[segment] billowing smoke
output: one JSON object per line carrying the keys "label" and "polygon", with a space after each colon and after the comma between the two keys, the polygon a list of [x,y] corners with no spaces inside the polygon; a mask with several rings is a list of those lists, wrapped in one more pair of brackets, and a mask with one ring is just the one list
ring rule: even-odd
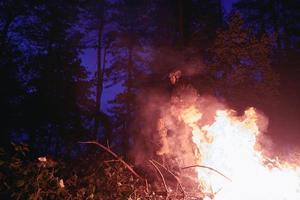
{"label": "billowing smoke", "polygon": [[[179,79],[182,71],[176,70],[169,75],[172,91],[166,92],[165,89],[152,88],[148,88],[138,97],[139,110],[134,125],[140,125],[133,128],[139,131],[136,137],[132,153],[136,165],[144,166],[149,159],[156,159],[171,167],[175,168],[199,164],[199,157],[201,157],[201,153],[193,141],[193,126],[201,127],[212,124],[215,120],[216,111],[228,109],[225,102],[210,95],[200,95],[192,86],[176,84]],[[261,134],[257,143],[257,148],[269,150],[272,145],[267,136]],[[257,113],[259,131],[262,133],[266,132],[268,124],[268,119],[261,113]],[[207,142],[213,138],[208,135],[202,137]],[[197,178],[194,173],[187,174],[192,180]]]}
{"label": "billowing smoke", "polygon": [[[181,85],[177,89],[175,85],[171,94],[159,89],[147,89],[139,98],[140,109],[135,123],[140,124],[139,131],[133,152],[134,152],[134,158],[137,164],[143,164],[148,158],[159,157],[169,158],[178,165],[183,166],[192,165],[196,163],[195,156],[195,152],[197,149],[192,141],[192,127],[189,126],[189,122],[185,119],[188,117],[200,127],[204,125],[213,123],[216,111],[227,109],[226,102],[210,95],[200,95],[193,87]],[[261,133],[266,132],[268,125],[268,120],[262,113],[258,113],[258,124]],[[258,141],[257,148],[268,149],[272,146],[268,137],[263,134],[259,136],[260,140]],[[188,114],[192,116],[183,116]],[[201,110],[201,114],[197,112]]]}

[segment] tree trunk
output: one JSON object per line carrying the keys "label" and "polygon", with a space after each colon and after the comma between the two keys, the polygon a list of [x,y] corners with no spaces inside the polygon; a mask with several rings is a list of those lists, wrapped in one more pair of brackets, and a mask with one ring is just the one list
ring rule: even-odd
{"label": "tree trunk", "polygon": [[103,89],[103,77],[102,64],[101,66],[102,60],[101,62],[102,56],[102,44],[103,26],[103,21],[102,21],[98,29],[97,48],[97,63],[96,82],[96,104],[95,109],[94,124],[93,137],[96,138],[97,138],[97,134],[99,125],[99,114],[101,110],[101,100]]}
{"label": "tree trunk", "polygon": [[274,29],[275,33],[279,34],[278,35],[277,41],[278,49],[282,49],[282,39],[281,35],[279,31],[280,27],[279,26],[279,17],[277,11],[278,13],[278,2],[279,1],[275,0],[271,2],[272,14],[271,21],[272,19],[272,25]]}
{"label": "tree trunk", "polygon": [[223,24],[223,7],[222,0],[218,0],[218,25],[220,28]]}
{"label": "tree trunk", "polygon": [[281,1],[280,8],[283,10],[280,10],[280,13],[282,13],[282,21],[284,33],[283,36],[284,45],[284,49],[286,50],[290,49],[292,45],[291,46],[291,41],[290,37],[291,38],[289,25],[293,25],[288,23],[289,18],[287,13],[287,9],[283,3]]}
{"label": "tree trunk", "polygon": [[[105,143],[109,143],[111,139],[112,129],[110,120],[108,116],[104,113],[100,111],[99,115],[101,116],[101,120],[103,121],[104,133],[104,137],[102,142]],[[106,60],[107,49],[109,45],[106,45],[104,49],[103,56],[102,74],[101,79],[102,86],[101,91],[103,91],[103,87],[104,77],[104,72],[105,68]]]}
{"label": "tree trunk", "polygon": [[132,118],[132,108],[131,104],[133,100],[134,99],[131,99],[133,91],[132,92],[133,86],[133,60],[132,56],[133,52],[133,45],[131,40],[129,46],[128,51],[128,55],[127,82],[126,84],[127,96],[128,94],[126,102],[127,111],[126,116],[127,114],[127,119],[125,119],[125,124],[124,122],[125,128],[124,126],[123,142],[123,149],[125,158],[127,158],[127,154],[129,150],[130,133],[129,126],[130,123]]}

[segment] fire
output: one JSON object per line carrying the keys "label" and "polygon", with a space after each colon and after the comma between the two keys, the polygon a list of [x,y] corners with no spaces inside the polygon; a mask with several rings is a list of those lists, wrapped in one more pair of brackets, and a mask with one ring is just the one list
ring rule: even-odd
{"label": "fire", "polygon": [[258,125],[260,119],[258,114],[254,108],[250,108],[245,111],[243,116],[236,116],[235,112],[231,110],[216,110],[213,123],[205,123],[201,121],[205,115],[196,106],[192,105],[178,111],[183,122],[191,129],[192,141],[196,147],[194,154],[198,165],[208,166],[224,174],[224,177],[214,171],[202,168],[195,168],[198,175],[198,182],[203,193],[207,195],[203,199],[210,200],[264,200],[268,199],[277,200],[295,200],[300,199],[300,168],[291,163],[284,163],[268,158],[262,154],[261,148],[258,144],[257,139],[262,133]]}
{"label": "fire", "polygon": [[[267,119],[254,108],[250,108],[245,111],[242,116],[236,114],[236,112],[227,108],[215,98],[208,96],[199,96],[195,89],[191,87],[185,87],[177,89],[169,101],[162,103],[160,117],[157,122],[158,139],[160,146],[156,153],[164,157],[169,164],[189,170],[185,171],[181,171],[180,178],[184,184],[191,185],[190,182],[196,182],[197,190],[203,195],[201,199],[210,200],[300,200],[300,167],[294,162],[283,161],[273,156],[269,157],[266,153],[273,153],[265,143],[271,141],[264,135],[267,125]],[[194,188],[192,183],[192,187],[185,188],[193,192]]]}

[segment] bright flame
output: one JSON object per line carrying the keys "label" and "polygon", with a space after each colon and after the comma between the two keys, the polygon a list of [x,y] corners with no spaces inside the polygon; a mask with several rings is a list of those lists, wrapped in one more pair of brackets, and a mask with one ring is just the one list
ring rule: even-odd
{"label": "bright flame", "polygon": [[243,116],[239,117],[235,115],[234,111],[228,110],[217,110],[215,114],[215,119],[213,123],[209,124],[203,124],[201,120],[205,113],[203,113],[194,106],[190,106],[180,111],[180,116],[183,122],[192,129],[192,141],[197,147],[198,153],[194,152],[199,165],[208,166],[217,170],[231,179],[231,181],[222,176],[214,171],[202,168],[194,168],[197,172],[200,186],[204,194],[210,194],[203,199],[226,200],[296,200],[300,199],[300,169],[292,164],[286,163],[281,163],[277,160],[272,160],[263,156],[261,152],[257,147],[257,138],[261,133],[258,126],[258,115],[253,107],[245,111]]}

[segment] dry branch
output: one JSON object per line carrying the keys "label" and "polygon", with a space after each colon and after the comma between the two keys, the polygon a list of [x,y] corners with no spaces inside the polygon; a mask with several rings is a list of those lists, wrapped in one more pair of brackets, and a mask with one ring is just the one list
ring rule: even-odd
{"label": "dry branch", "polygon": [[78,143],[85,144],[92,144],[96,145],[109,153],[124,165],[128,170],[132,172],[133,175],[140,179],[142,179],[142,177],[135,172],[132,167],[128,164],[115,153],[112,150],[105,146],[95,141],[87,141],[85,142],[80,142]]}
{"label": "dry branch", "polygon": [[146,178],[145,181],[145,185],[147,195],[149,192],[148,182]]}
{"label": "dry branch", "polygon": [[226,179],[230,181],[231,183],[232,181],[232,180],[222,173],[215,169],[214,168],[203,165],[194,165],[190,166],[180,168],[184,170],[184,169],[195,168],[196,167],[208,169],[217,173],[222,176]]}
{"label": "dry branch", "polygon": [[164,177],[159,169],[156,165],[152,160],[149,160],[149,161],[154,167],[159,174],[161,178],[165,189],[167,194],[167,198],[168,197],[169,191],[165,181]]}
{"label": "dry branch", "polygon": [[169,170],[163,165],[157,161],[155,160],[151,160],[161,167],[167,172],[174,177],[178,184],[182,192],[183,196],[184,199],[185,196],[185,192],[179,179],[174,173]]}

